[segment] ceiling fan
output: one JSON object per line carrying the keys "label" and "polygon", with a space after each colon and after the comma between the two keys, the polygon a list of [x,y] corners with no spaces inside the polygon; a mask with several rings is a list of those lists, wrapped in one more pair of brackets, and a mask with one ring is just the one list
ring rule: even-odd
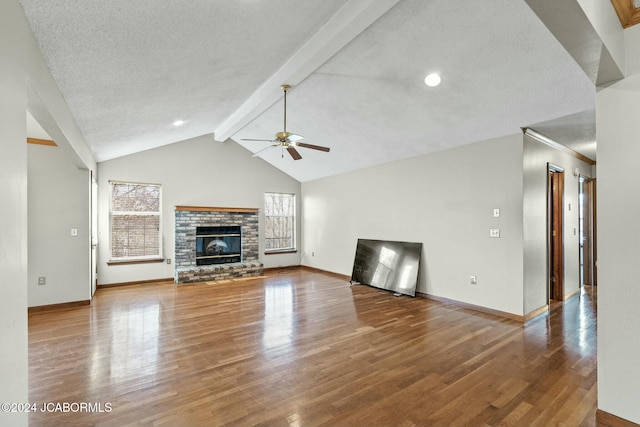
{"label": "ceiling fan", "polygon": [[275,138],[270,140],[264,139],[240,139],[243,141],[258,141],[271,142],[275,143],[253,154],[254,157],[271,148],[280,146],[284,150],[285,148],[294,160],[299,160],[303,158],[296,149],[296,147],[308,148],[320,151],[329,152],[331,148],[327,147],[299,142],[305,137],[298,135],[286,131],[286,105],[287,93],[290,88],[290,85],[282,85],[281,88],[284,93],[284,128],[282,132],[276,133]]}

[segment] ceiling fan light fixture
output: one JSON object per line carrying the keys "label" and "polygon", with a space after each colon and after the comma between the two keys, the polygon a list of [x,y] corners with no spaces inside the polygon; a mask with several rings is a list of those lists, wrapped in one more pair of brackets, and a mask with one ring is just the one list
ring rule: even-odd
{"label": "ceiling fan light fixture", "polygon": [[427,75],[424,80],[425,84],[430,87],[434,87],[438,86],[441,82],[441,78],[439,74],[435,73],[430,73],[432,74]]}
{"label": "ceiling fan light fixture", "polygon": [[329,152],[331,148],[300,142],[305,137],[287,131],[287,113],[287,92],[291,89],[289,85],[283,84],[280,89],[284,92],[284,110],[283,131],[277,132],[274,139],[267,140],[265,139],[252,139],[242,138],[241,141],[261,141],[275,143],[253,154],[254,157],[266,150],[273,147],[282,147],[282,153],[286,148],[286,150],[294,160],[300,160],[302,157],[295,147],[307,148],[318,151]]}

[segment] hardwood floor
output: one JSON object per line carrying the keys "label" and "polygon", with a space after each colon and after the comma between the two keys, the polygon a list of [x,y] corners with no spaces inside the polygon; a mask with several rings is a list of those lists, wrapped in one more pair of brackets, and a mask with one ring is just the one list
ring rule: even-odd
{"label": "hardwood floor", "polygon": [[[67,402],[67,412],[31,412],[30,426],[86,425],[107,426],[142,425],[378,426],[533,425],[595,426],[596,397],[596,288],[588,288],[551,314],[526,325],[422,298],[395,297],[390,293],[364,286],[354,286],[329,275],[303,270],[288,270],[283,274],[239,281],[192,285],[152,284],[100,289],[90,306],[29,314],[29,345],[30,401],[38,404]],[[98,405],[103,412],[78,412],[80,401]]]}

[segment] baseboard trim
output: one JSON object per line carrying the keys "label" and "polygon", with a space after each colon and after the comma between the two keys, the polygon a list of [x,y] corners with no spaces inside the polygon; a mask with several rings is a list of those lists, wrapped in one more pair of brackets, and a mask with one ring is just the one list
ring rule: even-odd
{"label": "baseboard trim", "polygon": [[349,281],[351,280],[351,276],[349,276],[313,267],[302,265],[289,265],[291,266],[272,267],[264,268],[265,275],[270,274],[276,274],[285,273],[292,270],[303,270],[325,274],[342,280]]}
{"label": "baseboard trim", "polygon": [[640,424],[635,423],[625,419],[609,413],[600,409],[596,409],[596,425],[599,427],[640,427]]}
{"label": "baseboard trim", "polygon": [[309,266],[302,265],[299,267],[305,270],[313,272],[317,272],[329,275],[336,278],[344,280],[349,281],[351,280],[351,276],[333,272]]}
{"label": "baseboard trim", "polygon": [[147,284],[164,283],[169,282],[174,283],[174,277],[164,278],[145,280],[126,282],[115,283],[105,284],[98,284],[97,287],[98,289],[106,288],[123,286],[138,285]]}
{"label": "baseboard trim", "polygon": [[544,314],[548,314],[549,310],[549,306],[548,304],[539,308],[528,313],[524,316],[524,323],[526,323]]}
{"label": "baseboard trim", "polygon": [[82,301],[77,301],[47,305],[37,306],[28,307],[28,314],[50,311],[65,310],[90,305],[91,300],[80,300]]}
{"label": "baseboard trim", "polygon": [[579,286],[579,288],[568,294],[564,296],[564,300],[565,302],[570,299],[580,294],[581,293],[581,289]]}
{"label": "baseboard trim", "polygon": [[285,266],[273,267],[265,268],[264,267],[263,272],[265,275],[270,274],[276,274],[285,273],[291,270],[298,270],[302,268],[300,265],[291,265],[289,266]]}
{"label": "baseboard trim", "polygon": [[493,309],[459,301],[447,298],[420,292],[416,292],[416,296],[422,297],[446,304],[454,305],[459,307],[476,311],[516,321],[524,324],[525,317],[520,315]]}

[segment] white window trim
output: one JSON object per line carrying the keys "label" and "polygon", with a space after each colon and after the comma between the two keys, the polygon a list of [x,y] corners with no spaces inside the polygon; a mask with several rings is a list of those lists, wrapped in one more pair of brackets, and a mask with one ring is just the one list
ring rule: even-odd
{"label": "white window trim", "polygon": [[[157,183],[140,182],[130,181],[109,180],[109,238],[109,263],[130,262],[143,261],[163,260],[163,215],[162,217],[163,196],[162,185]],[[158,254],[142,256],[113,257],[112,226],[112,218],[113,212],[112,208],[113,198],[113,184],[151,185],[158,186],[160,190],[159,201],[159,212],[157,213],[152,212],[118,211],[118,214],[125,215],[157,215],[159,218],[158,243],[159,242]]]}
{"label": "white window trim", "polygon": [[[264,193],[265,203],[265,223],[268,216],[266,208],[266,196],[269,194],[274,194],[292,196],[293,202],[293,210],[292,233],[292,247],[287,248],[283,248],[265,249],[265,254],[273,254],[282,253],[297,252],[297,218],[298,214],[297,197],[296,193],[288,193],[280,192],[268,191]],[[265,241],[267,239],[265,230]]]}

